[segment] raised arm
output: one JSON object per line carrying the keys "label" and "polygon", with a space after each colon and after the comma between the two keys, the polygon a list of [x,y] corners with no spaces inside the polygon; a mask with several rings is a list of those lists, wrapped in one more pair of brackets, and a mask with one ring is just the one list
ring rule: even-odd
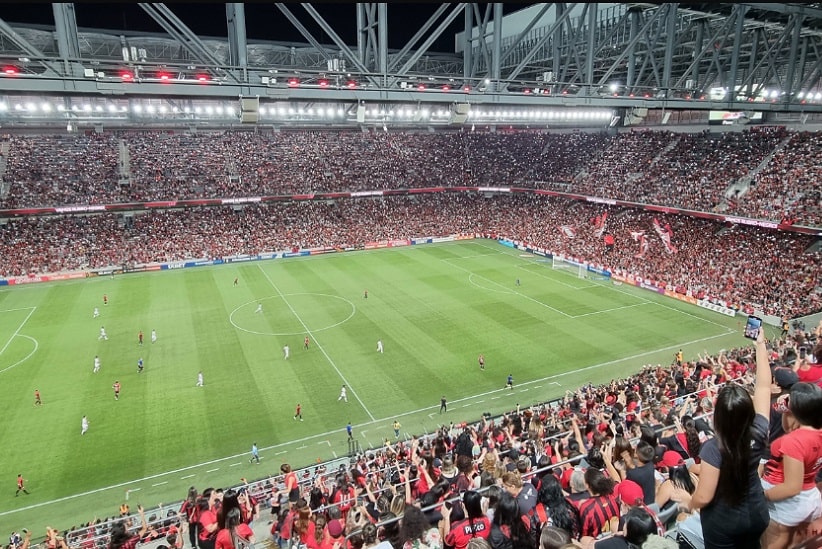
{"label": "raised arm", "polygon": [[764,416],[768,418],[769,414],[771,391],[771,384],[772,376],[768,357],[768,353],[764,335],[764,329],[760,328],[758,335],[754,344],[756,357],[756,375],[753,400],[756,413]]}

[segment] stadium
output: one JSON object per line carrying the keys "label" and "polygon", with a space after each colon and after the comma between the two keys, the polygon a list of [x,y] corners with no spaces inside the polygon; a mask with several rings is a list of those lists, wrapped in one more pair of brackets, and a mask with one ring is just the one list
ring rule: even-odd
{"label": "stadium", "polygon": [[[12,549],[77,548],[303,546],[466,547],[464,536],[487,538],[492,549],[551,547],[546,532],[588,548],[668,540],[673,547],[712,547],[720,535],[743,547],[813,547],[822,528],[817,439],[822,408],[822,87],[822,9],[816,4],[238,4],[8,4],[0,6],[0,352],[1,465],[0,526]],[[732,425],[765,465],[747,490],[730,478],[721,404],[733,391],[752,412]],[[621,523],[654,525],[631,539]],[[480,497],[500,500],[474,517]],[[510,502],[524,521],[503,522]]]}

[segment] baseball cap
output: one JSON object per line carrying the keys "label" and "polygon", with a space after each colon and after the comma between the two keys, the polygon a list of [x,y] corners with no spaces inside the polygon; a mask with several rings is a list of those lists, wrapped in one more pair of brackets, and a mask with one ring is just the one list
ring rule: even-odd
{"label": "baseball cap", "polygon": [[789,389],[796,383],[800,382],[798,375],[792,369],[781,367],[777,367],[772,370],[773,377],[778,386],[784,389]]}
{"label": "baseball cap", "polygon": [[633,506],[640,502],[644,501],[644,494],[642,488],[635,481],[629,480],[624,480],[616,485],[615,490],[616,495],[620,498],[621,501],[627,505]]}
{"label": "baseball cap", "polygon": [[684,460],[678,452],[669,450],[664,453],[660,462],[660,466],[670,467],[674,467],[679,466],[684,464]]}

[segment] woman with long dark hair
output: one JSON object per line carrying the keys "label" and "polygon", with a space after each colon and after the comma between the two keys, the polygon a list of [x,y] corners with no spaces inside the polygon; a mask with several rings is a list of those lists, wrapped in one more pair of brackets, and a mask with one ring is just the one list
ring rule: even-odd
{"label": "woman with long dark hair", "polygon": [[250,527],[242,521],[242,513],[239,506],[233,506],[225,513],[220,512],[220,520],[221,528],[216,535],[215,549],[245,549],[253,545],[255,542],[254,534]]}
{"label": "woman with long dark hair", "polygon": [[442,549],[442,540],[436,525],[432,528],[428,518],[421,509],[413,505],[407,505],[400,521],[399,541],[403,549]]}
{"label": "woman with long dark hair", "polygon": [[756,549],[760,547],[760,537],[767,527],[769,520],[768,509],[758,474],[759,461],[763,454],[768,435],[771,375],[768,353],[762,328],[755,341],[756,375],[753,398],[743,386],[732,383],[726,384],[717,395],[714,414],[715,437],[705,442],[700,452],[701,463],[698,486],[692,496],[682,489],[676,489],[674,497],[691,510],[700,509],[701,528],[706,548],[725,548]]}
{"label": "woman with long dark hair", "polygon": [[586,536],[597,537],[600,533],[616,531],[618,524],[620,511],[618,502],[614,494],[614,481],[608,478],[598,469],[588,468],[584,474],[585,484],[592,497],[582,500],[579,504],[581,523],[581,535]]}
{"label": "woman with long dark hair", "polygon": [[539,532],[546,526],[553,526],[564,530],[574,539],[579,539],[581,528],[581,522],[578,509],[568,501],[559,482],[554,475],[549,474],[543,477],[542,484],[537,496],[537,503],[534,510],[531,528],[533,532]]}
{"label": "woman with long dark hair", "polygon": [[657,525],[650,513],[645,509],[641,507],[633,507],[626,512],[623,518],[624,522],[623,533],[610,538],[606,538],[600,541],[595,542],[589,546],[593,549],[600,547],[607,547],[610,549],[632,549],[642,547],[649,537],[657,533]]}
{"label": "woman with long dark hair", "polygon": [[446,545],[455,549],[465,549],[470,539],[478,537],[487,539],[490,533],[491,525],[489,519],[484,515],[482,507],[482,496],[478,492],[470,490],[465,492],[460,503],[453,504],[456,505],[461,504],[464,510],[465,518],[451,525],[451,514],[452,510],[444,505],[443,512],[444,521],[443,530],[447,532],[445,540]]}
{"label": "woman with long dark hair", "polygon": [[187,497],[181,506],[179,513],[180,515],[185,517],[188,525],[189,537],[190,544],[192,548],[197,547],[198,523],[199,513],[197,503],[198,492],[195,486],[191,486],[188,491]]}
{"label": "woman with long dark hair", "polygon": [[[142,506],[138,506],[138,511],[141,521],[141,527],[138,533],[133,535],[128,531],[125,520],[120,520],[113,525],[110,534],[110,541],[108,547],[110,549],[134,549],[148,530],[148,524],[145,517],[144,511]],[[48,528],[50,535],[53,530]],[[57,538],[59,541],[63,538]],[[64,543],[61,547],[65,547]]]}
{"label": "woman with long dark hair", "polygon": [[657,487],[655,501],[659,509],[665,507],[672,499],[675,489],[681,489],[686,491],[690,494],[694,493],[696,489],[696,483],[693,478],[680,454],[677,452],[668,450],[663,456],[662,464],[667,470],[667,478]]}
{"label": "woman with long dark hair", "polygon": [[530,531],[529,522],[521,513],[517,499],[507,492],[503,492],[496,508],[490,534],[488,540],[493,549],[533,549],[535,545],[535,540]]}

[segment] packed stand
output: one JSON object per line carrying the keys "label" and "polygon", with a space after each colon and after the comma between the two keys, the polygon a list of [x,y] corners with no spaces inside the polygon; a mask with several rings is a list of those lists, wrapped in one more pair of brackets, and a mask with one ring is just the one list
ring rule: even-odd
{"label": "packed stand", "polygon": [[680,134],[656,131],[634,131],[617,135],[601,153],[574,182],[573,191],[584,195],[617,198],[620,193],[624,196],[633,196],[633,188],[623,191],[634,180],[650,169],[656,157],[680,138]]}
{"label": "packed stand", "polygon": [[[332,470],[321,465],[296,471],[284,463],[278,476],[223,490],[191,488],[185,501],[157,523],[138,509],[140,521],[121,508],[131,533],[118,521],[104,525],[111,529],[110,549],[121,549],[123,543],[163,539],[170,548],[243,549],[265,539],[278,547],[331,548],[440,549],[660,548],[733,546],[784,549],[820,533],[822,510],[819,476],[822,448],[822,322],[810,332],[802,331],[768,342],[760,332],[752,345],[686,361],[678,352],[669,366],[645,365],[638,374],[599,386],[584,386],[554,401],[516,409],[495,419],[484,415],[475,423],[443,425],[436,433],[386,444]],[[98,525],[67,532],[70,547],[94,547],[107,538]]]}
{"label": "packed stand", "polygon": [[[491,186],[522,186],[713,212],[730,185],[759,165],[788,134],[784,128],[759,127],[741,132],[683,134],[663,131],[637,131],[614,134],[583,132],[556,133],[538,130],[500,130],[496,132],[436,131],[224,131],[220,132],[128,131],[61,136],[31,135],[9,136],[8,168],[3,181],[10,188],[0,207],[15,208],[108,203],[398,189],[422,187]],[[786,217],[802,224],[820,223],[819,191],[814,187],[818,134],[798,133],[757,178],[751,192],[731,207],[743,214],[780,220]],[[120,185],[120,165],[127,163],[131,183]]]}
{"label": "packed stand", "polygon": [[[605,159],[608,165],[619,164],[615,160],[624,150],[627,154],[625,166],[619,171],[626,171],[625,176],[602,175],[603,167],[599,167],[580,183],[586,192],[598,190],[597,196],[650,204],[661,204],[690,210],[710,212],[720,203],[729,186],[758,166],[787,134],[784,128],[755,128],[741,132],[682,134],[671,134],[659,132],[641,132],[622,134],[616,139]],[[629,172],[637,172],[635,177],[627,177]],[[669,144],[674,145],[668,150],[661,149]]]}
{"label": "packed stand", "polygon": [[[357,248],[369,242],[463,233],[505,237],[607,268],[620,275],[630,276],[683,294],[747,312],[762,310],[769,314],[793,318],[821,310],[820,252],[810,252],[813,236],[775,232],[743,225],[729,227],[704,219],[606,207],[583,202],[533,195],[499,195],[490,200],[477,194],[446,194],[343,200],[332,203],[310,201],[248,205],[238,212],[228,206],[179,210],[152,210],[136,214],[131,222],[112,213],[79,216],[14,219],[0,227],[0,276],[9,277],[193,259],[209,259],[266,252],[323,247]],[[593,220],[605,212],[610,212],[603,226],[597,228]],[[751,261],[760,261],[761,268],[751,270]],[[614,245],[608,246],[603,239],[613,237]],[[667,243],[663,237],[668,229],[671,235]]]}
{"label": "packed stand", "polygon": [[792,136],[789,142],[775,155],[764,169],[754,178],[748,191],[733,202],[731,212],[738,215],[767,219],[777,219],[790,224],[798,220],[804,225],[822,226],[822,190],[818,182],[822,179],[822,135],[810,132],[798,132]]}
{"label": "packed stand", "polygon": [[16,208],[73,204],[102,204],[121,201],[122,197],[118,182],[118,164],[119,158],[118,139],[114,134],[89,132],[82,135],[14,135],[9,137],[9,152],[4,180],[9,184],[9,192],[2,202],[2,208]]}

